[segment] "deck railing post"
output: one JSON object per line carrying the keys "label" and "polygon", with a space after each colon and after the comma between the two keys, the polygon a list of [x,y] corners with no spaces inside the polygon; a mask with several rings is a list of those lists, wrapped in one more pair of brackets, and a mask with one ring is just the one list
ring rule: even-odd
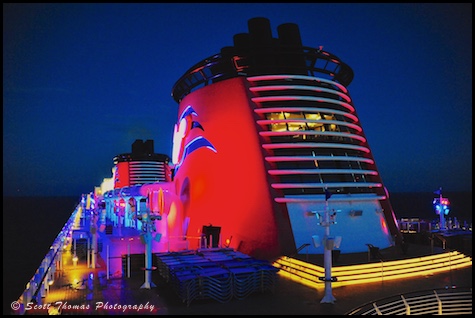
{"label": "deck railing post", "polygon": [[109,257],[110,259],[109,254],[109,245],[107,245],[106,250],[106,267],[107,279],[108,281],[110,276],[109,273],[109,268],[110,266],[109,261],[110,263]]}

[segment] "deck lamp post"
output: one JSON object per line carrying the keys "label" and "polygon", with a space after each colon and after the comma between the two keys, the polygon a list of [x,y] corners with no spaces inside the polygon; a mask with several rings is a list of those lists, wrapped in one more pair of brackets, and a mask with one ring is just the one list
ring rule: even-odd
{"label": "deck lamp post", "polygon": [[[336,210],[331,215],[328,206],[328,200],[332,194],[325,187],[325,206],[324,213],[322,221],[319,213],[314,211],[308,213],[315,214],[319,219],[319,224],[325,228],[325,232],[324,237],[322,241],[324,248],[324,269],[325,273],[324,277],[319,277],[319,279],[325,282],[324,296],[321,301],[321,303],[334,303],[336,300],[332,293],[332,282],[337,281],[337,277],[332,277],[332,252],[334,247],[339,247],[341,241],[341,237],[330,237],[330,225],[336,223]],[[318,240],[318,236],[313,236],[314,244],[319,244]]]}
{"label": "deck lamp post", "polygon": [[141,288],[150,289],[157,286],[152,281],[152,271],[156,269],[153,265],[152,246],[153,240],[159,241],[161,237],[160,233],[156,234],[155,238],[153,238],[152,232],[156,232],[156,228],[155,221],[161,220],[161,213],[163,210],[163,191],[160,187],[160,191],[152,191],[148,193],[148,210],[144,213],[137,213],[137,219],[142,220],[142,229],[144,233],[142,235],[145,245],[145,281]]}
{"label": "deck lamp post", "polygon": [[445,230],[447,229],[445,219],[445,215],[447,215],[450,211],[450,203],[448,199],[449,198],[443,198],[442,193],[442,188],[441,186],[438,190],[433,193],[440,195],[439,196],[438,198],[434,198],[433,203],[433,204],[436,214],[440,215],[439,216],[440,227],[439,225],[440,230]]}
{"label": "deck lamp post", "polygon": [[142,231],[144,232],[142,235],[145,245],[145,269],[144,267],[145,275],[145,281],[140,288],[150,289],[157,286],[152,282],[151,276],[154,269],[152,260],[152,233],[155,227],[154,222],[161,219],[160,215],[155,215],[149,211],[139,214],[136,218],[142,221]]}
{"label": "deck lamp post", "polygon": [[330,224],[333,224],[334,222],[331,223],[328,208],[328,200],[331,196],[331,194],[326,187],[325,190],[325,201],[324,220],[321,225],[325,227],[325,235],[323,240],[324,246],[324,265],[325,275],[323,279],[325,283],[325,287],[324,296],[320,303],[334,303],[336,300],[332,293],[332,282],[336,281],[336,277],[332,277],[331,271],[332,267],[332,251],[334,246],[335,240],[334,238],[330,237]]}

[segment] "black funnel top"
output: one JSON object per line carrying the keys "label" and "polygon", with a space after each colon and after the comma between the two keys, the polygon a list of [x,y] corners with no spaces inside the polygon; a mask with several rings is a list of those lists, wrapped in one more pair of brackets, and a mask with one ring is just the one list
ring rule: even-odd
{"label": "black funnel top", "polygon": [[233,36],[233,46],[222,47],[221,52],[198,63],[189,69],[176,83],[172,91],[173,97],[178,103],[189,93],[201,87],[238,76],[250,76],[276,74],[305,75],[326,78],[340,83],[345,86],[349,85],[353,78],[353,70],[334,55],[317,48],[303,47],[298,25],[293,23],[280,24],[277,28],[278,38],[273,37],[269,19],[262,17],[257,17],[248,20],[248,33],[238,33]]}

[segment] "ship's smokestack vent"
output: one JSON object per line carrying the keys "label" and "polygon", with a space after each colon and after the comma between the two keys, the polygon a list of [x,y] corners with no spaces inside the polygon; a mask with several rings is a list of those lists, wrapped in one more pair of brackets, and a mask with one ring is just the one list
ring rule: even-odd
{"label": "ship's smokestack vent", "polygon": [[154,141],[152,140],[148,140],[144,141],[140,139],[136,139],[132,145],[132,154],[137,154],[141,155],[146,154],[153,154],[154,152]]}
{"label": "ship's smokestack vent", "polygon": [[278,63],[280,72],[291,74],[307,75],[304,52],[302,46],[299,28],[295,23],[287,23],[285,24],[279,25],[277,29],[278,33],[280,48],[279,62]]}
{"label": "ship's smokestack vent", "polygon": [[256,48],[263,47],[269,47],[272,42],[272,33],[269,19],[265,18],[253,18],[248,21],[248,25],[250,37],[251,45]]}
{"label": "ship's smokestack vent", "polygon": [[280,42],[281,46],[286,47],[302,47],[300,32],[297,24],[291,23],[287,23],[285,24],[279,25],[277,29]]}
{"label": "ship's smokestack vent", "polygon": [[178,80],[172,90],[172,96],[178,103],[188,94],[205,86],[236,77],[245,76],[249,77],[263,75],[270,75],[287,74],[319,77],[338,82],[347,87],[353,79],[353,70],[335,55],[320,48],[307,47],[303,45],[298,25],[294,23],[283,23],[277,27],[277,35],[273,38],[270,20],[264,17],[256,17],[248,20],[248,33],[236,33],[233,37],[233,46],[227,46],[222,48],[220,53],[211,56],[194,65]]}
{"label": "ship's smokestack vent", "polygon": [[238,33],[233,36],[233,40],[235,48],[240,52],[243,52],[249,50],[250,46],[250,35],[247,33]]}

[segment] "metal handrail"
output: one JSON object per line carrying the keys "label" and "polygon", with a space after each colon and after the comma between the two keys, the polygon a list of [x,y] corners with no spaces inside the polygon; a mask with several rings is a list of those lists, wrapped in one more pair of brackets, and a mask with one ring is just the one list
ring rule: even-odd
{"label": "metal handrail", "polygon": [[306,256],[308,261],[308,246],[310,246],[310,243],[306,243],[302,244],[299,248],[297,248],[295,252],[287,256],[289,258],[291,258],[297,255],[298,255],[299,252],[305,248],[307,248],[307,251]]}
{"label": "metal handrail", "polygon": [[[28,302],[37,303],[41,301],[45,287],[46,279],[48,275],[51,275],[50,270],[54,275],[54,266],[58,258],[61,259],[63,248],[67,236],[74,224],[74,221],[80,205],[78,204],[73,212],[55,239],[50,249],[41,262],[39,267],[34,275],[27,284],[27,288],[22,293],[17,301],[21,304],[21,306],[16,313],[19,314],[24,314],[25,306]],[[36,273],[41,273],[41,269],[45,270],[44,271],[40,280]],[[45,267],[45,261],[48,261]]]}
{"label": "metal handrail", "polygon": [[[276,61],[280,57],[290,54],[299,56],[306,63],[300,66],[292,66],[293,71],[311,76],[315,76],[315,74],[321,74],[341,83],[345,86],[349,85],[353,79],[354,75],[353,70],[345,63],[332,53],[311,47],[303,46],[298,48],[299,52],[296,53],[294,47],[279,47],[281,48],[270,47],[266,50],[255,52],[243,52],[235,51],[230,57],[228,54],[218,53],[203,60],[191,67],[175,84],[172,90],[172,96],[178,103],[188,94],[198,88],[209,85],[218,81],[236,77],[249,75],[248,70],[255,66],[257,61],[264,62],[258,65],[260,70],[266,73],[275,73],[277,68],[282,67],[275,64],[275,62],[265,62],[268,61]],[[319,64],[318,61],[324,61]]]}
{"label": "metal handrail", "polygon": [[383,315],[403,314],[407,315],[414,314],[472,314],[472,287],[463,287],[461,288],[451,288],[453,289],[444,288],[432,290],[427,290],[389,297],[369,302],[346,313],[346,315],[366,315],[370,314]]}

